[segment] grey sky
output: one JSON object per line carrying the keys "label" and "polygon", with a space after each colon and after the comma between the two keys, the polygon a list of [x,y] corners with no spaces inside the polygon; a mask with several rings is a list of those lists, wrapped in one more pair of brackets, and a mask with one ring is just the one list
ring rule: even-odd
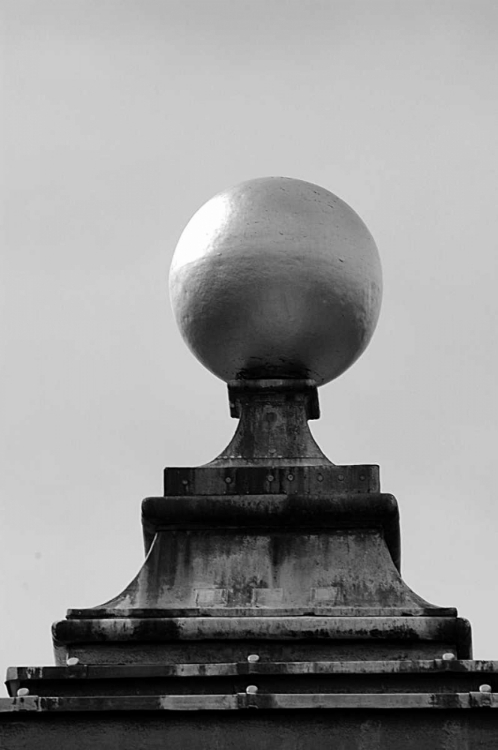
{"label": "grey sky", "polygon": [[112,597],[131,580],[142,561],[140,502],[145,495],[161,494],[162,467],[206,463],[226,445],[237,423],[229,419],[225,387],[195,361],[176,333],[167,295],[167,271],[176,241],[190,216],[217,191],[253,176],[283,175],[317,182],[346,200],[362,217],[377,241],[384,269],[384,304],[377,332],[363,358],[339,380],[321,389],[322,420],[312,426],[322,448],[335,463],[380,463],[383,489],[398,496],[402,518],[404,578],[419,594],[436,604],[454,606],[473,623],[476,658],[498,658],[495,628],[498,512],[495,496],[498,431],[497,369],[498,9],[496,2],[280,0],[3,0],[5,147],[5,214],[2,259],[0,474],[0,589],[4,606],[0,644],[0,665],[51,663],[50,623],[71,607],[93,606]]}

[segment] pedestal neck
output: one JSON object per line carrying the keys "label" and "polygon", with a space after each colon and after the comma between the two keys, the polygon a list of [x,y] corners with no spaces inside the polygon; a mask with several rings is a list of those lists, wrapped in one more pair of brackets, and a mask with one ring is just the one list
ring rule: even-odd
{"label": "pedestal neck", "polygon": [[331,465],[331,461],[324,455],[311,434],[307,420],[320,418],[317,389],[313,380],[282,379],[232,381],[228,385],[231,415],[240,420],[233,439],[224,451],[208,466],[236,466],[259,465],[277,466],[296,465]]}

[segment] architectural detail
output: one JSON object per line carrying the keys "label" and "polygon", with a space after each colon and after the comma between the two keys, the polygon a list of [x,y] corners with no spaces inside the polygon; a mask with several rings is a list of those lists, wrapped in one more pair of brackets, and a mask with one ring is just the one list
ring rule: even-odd
{"label": "architectural detail", "polygon": [[319,418],[317,386],[340,376],[361,354],[372,336],[380,309],[381,275],[377,249],[365,225],[345,203],[321,187],[288,178],[266,178],[241,184],[209,201],[192,219],[181,238],[172,264],[171,289],[175,314],[188,345],[206,367],[227,382],[231,415],[239,421],[232,442],[205,467],[165,469],[163,495],[143,500],[142,519],[146,557],[141,570],[121,594],[94,609],[70,609],[66,618],[53,626],[56,667],[10,668],[6,681],[11,698],[0,699],[0,746],[10,749],[60,746],[70,726],[73,748],[200,748],[207,750],[365,748],[498,748],[498,712],[481,710],[498,707],[498,662],[472,662],[470,625],[453,608],[431,605],[410,589],[401,578],[399,518],[396,498],[381,492],[377,465],[337,466],[324,455],[312,436],[307,421]]}

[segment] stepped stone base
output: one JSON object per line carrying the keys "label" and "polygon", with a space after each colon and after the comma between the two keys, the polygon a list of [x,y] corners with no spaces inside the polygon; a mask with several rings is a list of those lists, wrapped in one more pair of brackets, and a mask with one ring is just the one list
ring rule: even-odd
{"label": "stepped stone base", "polygon": [[194,750],[293,750],[401,750],[475,750],[495,750],[498,745],[498,694],[478,690],[482,684],[488,684],[494,692],[498,687],[498,662],[437,661],[399,662],[328,662],[200,664],[155,666],[93,666],[18,668],[9,670],[7,685],[11,695],[23,686],[32,692],[28,697],[0,699],[0,736],[4,750],[36,750],[40,748],[86,750],[104,749],[135,750],[139,747],[156,750],[166,747]]}
{"label": "stepped stone base", "polygon": [[233,440],[221,456],[205,468],[165,470],[165,496],[146,499],[141,506],[146,558],[140,571],[122,593],[98,607],[72,610],[52,628],[57,667],[12,668],[7,677],[10,698],[0,699],[0,747],[4,750],[72,749],[77,750],[184,750],[473,750],[498,749],[498,662],[472,662],[471,627],[453,608],[433,605],[414,593],[401,578],[398,505],[394,497],[380,492],[378,466],[333,466],[314,443],[305,420],[318,417],[316,390],[310,384],[265,382],[230,385],[232,412],[241,420]]}

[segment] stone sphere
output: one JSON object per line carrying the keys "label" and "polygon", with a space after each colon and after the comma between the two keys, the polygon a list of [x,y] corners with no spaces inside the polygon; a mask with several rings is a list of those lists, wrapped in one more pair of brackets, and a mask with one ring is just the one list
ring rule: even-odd
{"label": "stone sphere", "polygon": [[375,242],[362,220],[345,202],[324,188],[297,179],[270,177],[247,181],[218,194],[201,207],[186,226],[177,245],[170,270],[170,289],[172,305],[181,334],[196,357],[214,374],[226,381],[244,378],[307,378],[321,385],[341,375],[364,351],[375,329],[380,309],[382,290],[381,266]]}

